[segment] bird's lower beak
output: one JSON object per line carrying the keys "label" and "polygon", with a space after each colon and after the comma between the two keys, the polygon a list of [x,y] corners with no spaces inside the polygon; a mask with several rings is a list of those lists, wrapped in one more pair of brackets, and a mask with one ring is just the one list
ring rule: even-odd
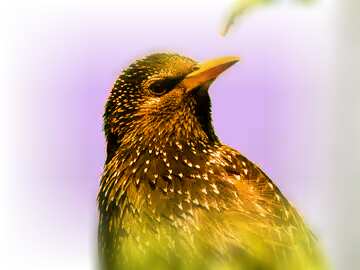
{"label": "bird's lower beak", "polygon": [[204,85],[208,86],[223,72],[231,66],[240,60],[238,57],[230,56],[226,56],[228,57],[223,57],[207,61],[199,64],[197,69],[186,76],[181,82],[182,85],[186,90],[187,93],[200,86],[204,86]]}

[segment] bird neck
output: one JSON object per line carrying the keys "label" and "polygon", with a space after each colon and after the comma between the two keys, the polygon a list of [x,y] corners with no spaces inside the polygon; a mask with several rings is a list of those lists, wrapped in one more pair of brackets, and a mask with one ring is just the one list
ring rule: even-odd
{"label": "bird neck", "polygon": [[168,109],[166,114],[156,112],[146,113],[139,112],[133,114],[131,121],[127,121],[117,123],[116,132],[111,132],[111,124],[108,118],[105,122],[105,130],[107,138],[107,158],[106,162],[110,161],[118,149],[133,149],[140,145],[144,146],[159,145],[173,145],[177,142],[184,144],[190,144],[195,145],[199,144],[212,146],[220,142],[214,131],[212,123],[210,98],[206,89],[200,89],[194,92],[193,96],[187,99],[187,102],[178,107],[172,108],[174,112],[170,113]]}
{"label": "bird neck", "polygon": [[201,128],[206,135],[209,141],[213,143],[218,143],[219,141],[218,137],[216,135],[212,124],[211,111],[211,103],[210,98],[208,92],[208,88],[201,87],[195,91],[194,94],[195,105],[194,107],[195,109],[196,121],[200,124]]}
{"label": "bird neck", "polygon": [[140,145],[144,148],[156,146],[157,145],[163,147],[173,147],[177,142],[186,145],[206,145],[211,146],[220,142],[219,141],[214,132],[211,122],[206,120],[206,118],[200,119],[191,119],[192,117],[180,115],[171,119],[155,121],[152,123],[147,122],[144,126],[142,121],[137,124],[138,128],[129,131],[123,135],[119,144],[117,147],[121,149],[132,149],[136,148]]}

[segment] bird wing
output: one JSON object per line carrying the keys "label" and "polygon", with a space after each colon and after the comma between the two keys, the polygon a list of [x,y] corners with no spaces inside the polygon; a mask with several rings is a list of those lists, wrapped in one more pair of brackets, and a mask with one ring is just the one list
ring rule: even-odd
{"label": "bird wing", "polygon": [[[315,238],[304,222],[302,217],[283,195],[273,182],[260,168],[236,151],[226,146],[222,146],[220,150],[221,155],[212,155],[213,169],[214,173],[210,175],[209,181],[214,183],[224,199],[223,208],[219,213],[214,215],[214,211],[203,211],[197,212],[199,220],[204,220],[206,224],[212,224],[213,229],[206,228],[204,235],[212,234],[212,239],[216,239],[214,245],[219,247],[219,243],[223,243],[227,251],[229,246],[243,250],[262,261],[268,261],[272,266],[275,258],[281,264],[285,264],[292,269],[324,269],[315,265],[320,265],[317,246]],[[292,267],[291,262],[296,262],[296,268]]]}

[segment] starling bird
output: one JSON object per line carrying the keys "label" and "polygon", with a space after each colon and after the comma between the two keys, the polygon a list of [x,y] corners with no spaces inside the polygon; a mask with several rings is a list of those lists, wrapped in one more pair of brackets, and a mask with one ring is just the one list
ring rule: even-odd
{"label": "starling bird", "polygon": [[259,167],[235,150],[221,143],[212,126],[210,97],[207,90],[217,76],[238,61],[238,57],[225,57],[201,63],[177,54],[157,53],[132,63],[118,78],[107,101],[104,117],[104,128],[107,141],[107,156],[98,194],[99,220],[99,248],[102,267],[107,270],[132,269],[321,269],[318,249],[313,235],[306,226],[300,216],[270,179]]}

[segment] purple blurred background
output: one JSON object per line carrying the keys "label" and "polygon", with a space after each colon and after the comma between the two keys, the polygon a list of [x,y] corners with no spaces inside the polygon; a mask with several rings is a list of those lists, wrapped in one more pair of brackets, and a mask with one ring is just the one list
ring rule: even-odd
{"label": "purple blurred background", "polygon": [[[230,1],[202,1],[188,1],[168,2],[162,1],[128,1],[124,4],[95,3],[19,5],[12,12],[9,35],[11,61],[9,66],[12,92],[11,150],[9,154],[11,182],[8,195],[11,200],[11,227],[16,233],[6,249],[9,260],[16,261],[16,269],[26,266],[31,269],[89,269],[94,265],[96,236],[96,195],[105,155],[105,145],[102,129],[102,117],[105,101],[113,83],[121,70],[134,60],[152,52],[174,51],[200,61],[223,55],[239,55],[242,61],[230,69],[213,84],[210,93],[212,98],[214,125],[221,140],[239,150],[262,167],[300,211],[319,237],[328,253],[336,254],[336,240],[331,235],[335,228],[327,226],[332,222],[333,188],[329,179],[331,133],[332,129],[331,111],[334,79],[335,21],[332,0],[306,7],[299,5],[280,5],[258,10],[241,19],[225,38],[219,34]],[[24,254],[21,260],[17,254]]]}

